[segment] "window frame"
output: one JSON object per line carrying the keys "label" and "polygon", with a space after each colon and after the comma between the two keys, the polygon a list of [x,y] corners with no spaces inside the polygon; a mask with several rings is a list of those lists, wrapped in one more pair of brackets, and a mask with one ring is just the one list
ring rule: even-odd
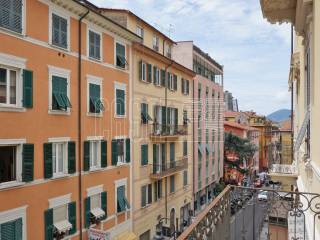
{"label": "window frame", "polygon": [[125,189],[124,194],[129,203],[131,202],[129,198],[128,200],[128,196],[127,191],[128,191],[127,184],[128,179],[127,178],[123,178],[114,181],[115,189],[115,207],[115,211],[116,215],[121,215],[119,214],[125,213],[125,219],[129,218],[128,217],[127,212],[130,211],[130,210],[126,208],[125,211],[119,212],[118,213],[117,208],[118,196],[117,191],[119,187],[124,186]]}
{"label": "window frame", "polygon": [[117,151],[118,152],[117,157],[117,166],[125,164],[127,164],[126,159],[126,138],[122,138],[123,137],[119,138],[115,138],[115,139],[117,142],[117,149],[118,147],[118,141],[123,141],[123,161],[118,160],[121,159],[119,155],[119,152]]}
{"label": "window frame", "polygon": [[[53,141],[51,142],[52,144],[52,173],[53,178],[63,177],[64,176],[68,175],[68,141],[56,141],[58,142]],[[62,145],[63,151],[63,170],[62,172],[54,171],[57,169],[57,165],[59,169],[58,158],[57,151],[58,149],[58,145]],[[55,159],[53,158],[54,154],[53,155],[54,151],[56,152],[55,155],[56,158]],[[55,165],[56,169],[54,167]]]}
{"label": "window frame", "polygon": [[68,109],[66,111],[62,110],[58,110],[52,109],[52,102],[53,104],[52,94],[53,90],[52,85],[52,80],[53,76],[55,76],[65,78],[67,79],[67,95],[71,103],[70,86],[70,76],[71,70],[53,66],[49,65],[48,66],[48,70],[49,76],[48,81],[49,79],[49,94],[48,98],[49,98],[48,104],[49,102],[48,110],[49,108],[48,112],[49,114],[53,114],[70,115],[70,108],[66,108]]}
{"label": "window frame", "polygon": [[26,240],[27,238],[27,223],[26,210],[28,206],[26,205],[16,208],[7,210],[0,212],[0,225],[11,221],[17,220],[21,218],[22,220],[22,240]]}
{"label": "window frame", "polygon": [[[141,157],[140,161],[140,165],[141,167],[148,166],[149,164],[149,147],[148,143],[142,143],[140,146],[140,159]],[[147,157],[146,155],[147,161],[146,165],[145,163],[144,165],[142,152],[143,146],[146,147]]]}
{"label": "window frame", "polygon": [[125,50],[125,57],[124,55],[126,62],[127,60],[127,50],[125,42],[122,41],[117,39],[117,40],[114,41],[114,65],[117,69],[126,70],[127,70],[127,65],[126,63],[123,69],[122,67],[117,65],[117,53],[116,48],[117,50],[117,44],[119,44],[123,46],[124,46]]}
{"label": "window frame", "polygon": [[159,49],[160,41],[159,36],[155,35],[153,35],[152,42],[152,47],[153,45],[152,49],[155,51],[159,52],[160,48]]}
{"label": "window frame", "polygon": [[[71,193],[61,196],[49,199],[49,209],[52,209],[54,215],[54,210],[57,208],[64,206],[66,207],[66,221],[67,221],[71,224],[69,220],[69,213],[68,204],[71,203]],[[54,226],[55,223],[53,219],[52,225]]]}
{"label": "window frame", "polygon": [[[116,82],[114,84],[114,118],[126,118],[127,116],[127,95],[126,88],[127,84]],[[122,115],[118,115],[117,112],[117,95],[116,91],[117,89],[119,90],[123,90],[124,92],[124,114]]]}
{"label": "window frame", "polygon": [[[66,51],[70,51],[70,14],[65,10],[56,6],[49,5],[49,45],[55,48],[57,48]],[[56,45],[52,43],[52,19],[53,21],[52,15],[54,14],[58,16],[67,20],[67,48],[64,48]]]}
{"label": "window frame", "polygon": [[144,39],[144,28],[139,25],[137,25],[136,28],[136,34],[142,38],[143,41]]}
{"label": "window frame", "polygon": [[144,83],[148,83],[147,80],[147,63],[143,61],[141,61],[141,81],[146,82]]}
{"label": "window frame", "polygon": [[[95,139],[97,140],[90,140],[90,148],[89,167],[89,171],[92,171],[101,169],[101,140]],[[93,145],[96,144],[97,144],[97,165],[93,165]]]}
{"label": "window frame", "polygon": [[156,84],[154,84],[158,87],[162,86],[161,85],[161,77],[160,68],[156,66],[156,75],[155,73],[156,79]]}
{"label": "window frame", "polygon": [[22,4],[21,22],[21,33],[4,27],[0,27],[0,30],[6,31],[6,32],[21,36],[25,36],[26,34],[26,6],[25,8],[26,4],[26,0],[21,0]]}
{"label": "window frame", "polygon": [[[6,70],[6,103],[0,103],[0,106],[3,107],[10,107],[8,108],[17,107],[22,107],[22,84],[23,86],[22,79],[22,69],[15,68],[13,67],[7,66],[0,64],[0,68]],[[15,93],[15,103],[13,104],[10,103],[10,90],[11,76],[10,72],[13,71],[16,73],[16,80],[15,78],[16,83],[15,88],[16,86]]]}
{"label": "window frame", "polygon": [[[140,189],[141,189],[140,195],[141,197],[140,206],[141,208],[145,208],[151,205],[152,205],[152,196],[153,192],[152,191],[153,191],[152,187],[152,183],[147,183],[149,184],[142,185]],[[146,190],[145,200],[145,204],[146,205],[142,206],[142,190],[144,186]],[[149,198],[150,195],[148,194],[151,194],[151,200]],[[149,189],[149,186],[151,186],[151,189]],[[150,200],[150,202],[148,201]],[[151,190],[151,193],[150,192]]]}
{"label": "window frame", "polygon": [[0,139],[0,146],[16,146],[16,180],[14,181],[12,181],[0,183],[0,189],[7,188],[19,185],[24,183],[22,180],[22,152],[23,144],[27,143],[26,142],[26,139]]}
{"label": "window frame", "polygon": [[[102,32],[97,30],[91,26],[87,24],[87,45],[86,43],[87,49],[87,57],[91,60],[102,62],[103,62],[103,36]],[[99,48],[100,52],[100,58],[95,58],[97,57],[90,56],[90,31],[94,33],[99,35],[100,37],[100,44]]]}
{"label": "window frame", "polygon": [[103,84],[102,86],[103,78],[101,77],[95,76],[87,74],[86,76],[87,80],[87,116],[100,117],[104,116],[103,115],[103,111],[101,111],[98,113],[96,113],[90,112],[90,84],[100,85],[100,99],[103,103]]}

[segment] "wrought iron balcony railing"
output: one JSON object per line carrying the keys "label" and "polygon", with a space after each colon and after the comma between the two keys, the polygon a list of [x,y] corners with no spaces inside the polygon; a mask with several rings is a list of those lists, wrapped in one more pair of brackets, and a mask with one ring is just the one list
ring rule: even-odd
{"label": "wrought iron balcony railing", "polygon": [[153,167],[152,172],[150,175],[151,178],[156,179],[160,179],[174,174],[178,172],[187,168],[188,164],[188,159],[185,157],[182,158],[182,159],[174,161],[166,162],[162,164],[153,164]]}
{"label": "wrought iron balcony railing", "polygon": [[185,135],[189,134],[188,133],[188,125],[186,124],[182,125],[168,124],[163,124],[155,123],[149,126],[150,137],[153,139],[160,139],[164,137],[177,137]]}
{"label": "wrought iron balcony railing", "polygon": [[196,217],[188,228],[187,228],[178,236],[177,240],[182,240],[186,239],[191,240],[203,239],[226,240],[247,240],[266,239],[281,240],[285,239],[292,240],[318,240],[320,228],[320,194],[301,192],[287,192],[270,189],[261,189],[232,186],[227,186],[207,207],[207,208]]}
{"label": "wrought iron balcony railing", "polygon": [[272,174],[290,174],[297,175],[298,173],[297,166],[294,164],[271,164],[270,169],[269,167],[269,172]]}

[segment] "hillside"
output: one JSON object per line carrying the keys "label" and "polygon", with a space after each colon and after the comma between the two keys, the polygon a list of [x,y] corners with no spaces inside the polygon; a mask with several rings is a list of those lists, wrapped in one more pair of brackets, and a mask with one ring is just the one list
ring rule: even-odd
{"label": "hillside", "polygon": [[267,118],[271,120],[276,122],[280,122],[285,120],[289,118],[290,118],[291,112],[289,109],[282,109],[278,110],[268,115]]}

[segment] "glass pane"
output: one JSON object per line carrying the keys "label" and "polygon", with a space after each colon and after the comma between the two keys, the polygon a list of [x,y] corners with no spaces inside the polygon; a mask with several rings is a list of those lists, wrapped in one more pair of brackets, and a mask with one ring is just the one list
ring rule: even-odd
{"label": "glass pane", "polygon": [[4,146],[0,147],[0,183],[14,181],[16,180],[16,146]]}
{"label": "glass pane", "polygon": [[101,208],[100,201],[100,194],[95,194],[97,195],[94,195],[90,197],[91,203],[90,202],[91,206],[91,209],[97,208]]}
{"label": "glass pane", "polygon": [[52,147],[52,157],[53,169],[53,173],[56,173],[57,171],[56,156],[56,144],[53,144]]}
{"label": "glass pane", "polygon": [[58,144],[58,171],[59,173],[63,173],[63,164],[64,166],[63,159],[63,144]]}
{"label": "glass pane", "polygon": [[12,71],[11,69],[10,74],[10,104],[16,104],[16,71]]}
{"label": "glass pane", "polygon": [[67,220],[67,205],[64,205],[57,207],[53,209],[53,222],[55,223],[65,220]]}
{"label": "glass pane", "polygon": [[90,143],[92,144],[92,153],[91,166],[97,167],[98,159],[97,161],[98,155],[98,144],[99,143],[95,142]]}
{"label": "glass pane", "polygon": [[6,103],[6,99],[7,93],[6,95],[7,81],[7,70],[2,68],[0,68],[0,103]]}

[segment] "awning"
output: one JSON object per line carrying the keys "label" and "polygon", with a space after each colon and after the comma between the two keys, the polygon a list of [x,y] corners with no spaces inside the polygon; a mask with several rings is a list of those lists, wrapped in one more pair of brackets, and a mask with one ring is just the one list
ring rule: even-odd
{"label": "awning", "polygon": [[209,155],[210,152],[210,148],[209,144],[206,144],[206,150]]}
{"label": "awning", "polygon": [[119,235],[114,239],[116,240],[138,240],[138,237],[132,232],[127,232],[123,233]]}
{"label": "awning", "polygon": [[71,229],[72,228],[72,224],[67,221],[68,220],[64,220],[56,223],[54,223],[54,227],[58,230],[59,233],[65,232]]}
{"label": "awning", "polygon": [[100,208],[95,208],[90,211],[91,213],[92,214],[98,219],[104,216],[105,214],[105,212]]}
{"label": "awning", "polygon": [[202,156],[203,152],[202,145],[200,144],[198,144],[198,151]]}

